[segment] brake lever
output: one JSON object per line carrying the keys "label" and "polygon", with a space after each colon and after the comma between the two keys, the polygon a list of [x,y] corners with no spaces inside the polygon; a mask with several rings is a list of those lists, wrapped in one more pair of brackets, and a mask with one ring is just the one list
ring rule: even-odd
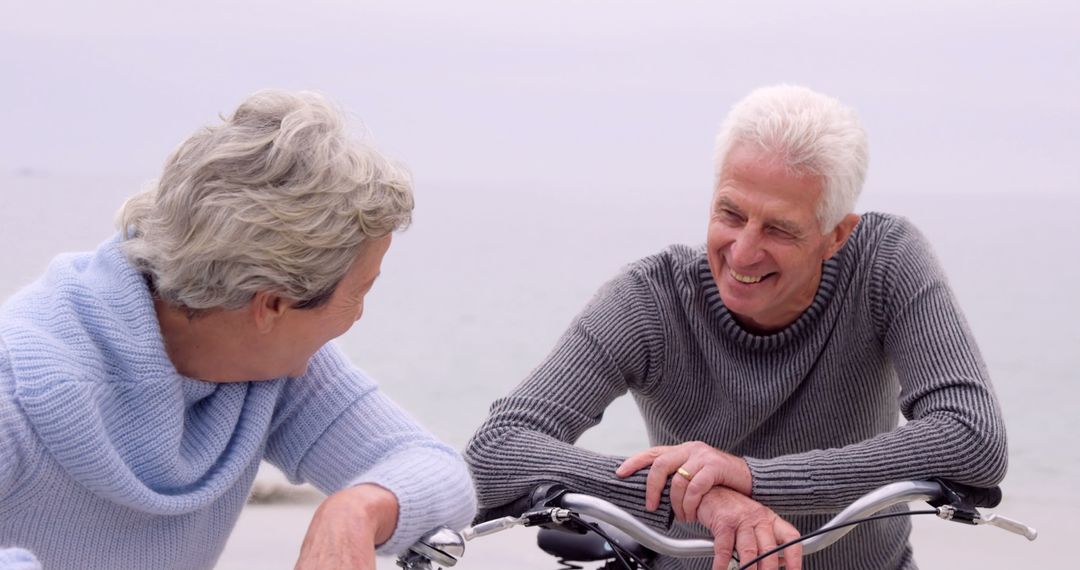
{"label": "brake lever", "polygon": [[520,525],[525,527],[555,525],[564,525],[578,532],[584,532],[584,529],[580,529],[575,525],[566,525],[571,519],[571,511],[562,508],[548,507],[527,512],[517,517],[509,516],[491,520],[464,529],[460,534],[466,542],[479,537],[490,535]]}
{"label": "brake lever", "polygon": [[1036,540],[1038,533],[1036,529],[1013,519],[992,513],[983,514],[976,507],[980,505],[987,507],[997,506],[1001,500],[1001,492],[999,487],[983,489],[963,485],[937,478],[933,479],[941,486],[942,498],[928,502],[938,510],[938,516],[943,519],[974,525],[990,525],[1025,537],[1030,541]]}
{"label": "brake lever", "polygon": [[991,513],[983,515],[974,521],[976,525],[988,524],[1025,537],[1030,541],[1034,541],[1038,535],[1037,529],[1015,520],[1001,515]]}
{"label": "brake lever", "polygon": [[461,533],[464,540],[469,541],[479,537],[485,536],[509,529],[522,523],[521,517],[506,516],[504,517],[487,521],[465,528]]}

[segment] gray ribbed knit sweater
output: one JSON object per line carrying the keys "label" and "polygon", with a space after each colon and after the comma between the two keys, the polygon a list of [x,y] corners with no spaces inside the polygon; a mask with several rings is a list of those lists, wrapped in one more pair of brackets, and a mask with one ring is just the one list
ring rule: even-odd
{"label": "gray ribbed knit sweater", "polygon": [[[974,485],[996,485],[1006,469],[1005,430],[981,355],[940,268],[918,230],[901,217],[866,213],[844,248],[824,265],[820,287],[810,307],[789,327],[764,337],[745,332],[723,305],[702,250],[678,245],[635,263],[601,289],[560,340],[551,355],[506,398],[498,399],[466,450],[483,510],[511,502],[540,482],[559,481],[574,490],[604,497],[659,528],[670,526],[670,504],[651,514],[643,511],[645,471],[622,481],[613,475],[622,458],[601,455],[572,445],[583,432],[599,422],[608,403],[629,390],[643,415],[653,446],[698,440],[746,458],[753,476],[753,498],[774,509],[804,532],[815,529],[859,495],[892,481],[939,476]],[[831,548],[806,558],[805,568],[877,570],[914,567],[908,545],[910,522],[903,517],[862,525]],[[709,568],[708,560],[660,562],[663,568]],[[704,527],[675,525],[672,534],[703,536]],[[908,421],[898,428],[899,410]]]}

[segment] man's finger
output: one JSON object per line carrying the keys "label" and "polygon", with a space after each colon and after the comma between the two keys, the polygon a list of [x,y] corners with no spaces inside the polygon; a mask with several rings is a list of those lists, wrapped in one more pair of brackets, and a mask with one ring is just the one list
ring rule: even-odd
{"label": "man's finger", "polygon": [[670,480],[670,500],[672,507],[680,521],[696,522],[695,515],[687,511],[685,507],[686,501],[685,496],[689,488],[693,486],[703,466],[696,458],[691,456],[687,458],[686,462],[676,467],[675,471]]}
{"label": "man's finger", "polygon": [[[759,554],[764,553],[774,548],[778,545],[777,539],[774,534],[774,529],[772,524],[759,524],[754,530]],[[758,563],[758,568],[762,570],[778,570],[779,566],[779,553],[769,556]]]}
{"label": "man's finger", "polygon": [[656,510],[659,506],[662,493],[667,484],[668,478],[671,474],[671,471],[665,471],[663,467],[654,462],[649,471],[646,481],[646,509],[650,511]]}
{"label": "man's finger", "polygon": [[635,454],[627,458],[616,470],[616,476],[621,477],[626,477],[652,464],[656,457],[666,450],[668,446],[657,446]]}
{"label": "man's finger", "polygon": [[729,528],[719,529],[709,529],[713,532],[714,546],[714,557],[713,570],[727,570],[732,557],[735,545],[734,536]]}
{"label": "man's finger", "polygon": [[676,520],[683,521],[687,521],[683,505],[683,498],[690,481],[678,473],[671,477],[670,484],[670,490],[669,495],[670,501]]}
{"label": "man's finger", "polygon": [[[778,518],[774,523],[776,537],[781,544],[789,542],[802,536],[795,527],[783,520]],[[784,567],[788,570],[801,570],[802,544],[799,543],[784,549]]]}
{"label": "man's finger", "polygon": [[[744,524],[737,529],[735,535],[735,549],[738,553],[740,560],[743,564],[755,558],[758,554],[758,550],[757,539],[754,528]],[[759,569],[759,564],[751,567],[753,569]]]}
{"label": "man's finger", "polygon": [[[685,492],[681,497],[681,504],[685,519],[693,522],[698,520],[697,513],[698,509],[705,494],[709,492],[716,484],[715,472],[710,466],[706,465],[692,473],[692,478],[687,484]],[[675,498],[673,494],[672,499],[674,505]]]}
{"label": "man's finger", "polygon": [[659,506],[661,497],[664,489],[668,484],[668,480],[687,459],[686,453],[676,447],[667,449],[653,460],[646,482],[646,509],[650,511],[656,510]]}

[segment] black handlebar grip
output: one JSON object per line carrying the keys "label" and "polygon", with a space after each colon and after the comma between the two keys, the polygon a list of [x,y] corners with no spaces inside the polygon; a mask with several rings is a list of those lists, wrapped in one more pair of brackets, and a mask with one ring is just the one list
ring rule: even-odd
{"label": "black handlebar grip", "polygon": [[979,508],[992,508],[997,506],[1003,497],[999,486],[987,488],[976,487],[940,479],[934,479],[943,487],[944,499],[938,502],[930,502],[935,506],[942,504],[960,505]]}
{"label": "black handlebar grip", "polygon": [[488,509],[480,510],[472,524],[477,524],[498,518],[509,516],[517,517],[528,511],[547,506],[558,506],[555,501],[568,491],[564,486],[553,483],[546,483],[536,487],[529,493],[509,503]]}
{"label": "black handlebar grip", "polygon": [[997,486],[990,488],[983,488],[964,486],[963,490],[957,492],[976,507],[983,508],[993,508],[999,505],[1002,499],[1002,490]]}

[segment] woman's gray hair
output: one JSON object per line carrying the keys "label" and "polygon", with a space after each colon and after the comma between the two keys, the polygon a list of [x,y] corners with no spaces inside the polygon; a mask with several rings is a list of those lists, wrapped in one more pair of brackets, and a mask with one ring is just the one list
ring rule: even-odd
{"label": "woman's gray hair", "polygon": [[167,161],[161,177],[152,188],[128,199],[118,215],[123,251],[138,270],[150,276],[160,298],[193,314],[212,308],[236,309],[246,304],[257,291],[271,291],[296,301],[299,307],[314,307],[326,301],[352,264],[362,244],[408,226],[414,203],[409,173],[368,144],[348,137],[342,113],[316,93],[267,90],[252,95],[222,124],[201,129],[184,142]]}
{"label": "woman's gray hair", "polygon": [[831,231],[853,208],[864,183],[869,159],[867,136],[855,112],[834,99],[800,86],[779,85],[757,89],[735,105],[724,120],[717,138],[714,156],[714,175],[719,182],[726,159],[733,146],[753,145],[768,155],[782,160],[793,173],[821,176],[824,182],[823,195],[818,207],[817,215],[823,232]]}

